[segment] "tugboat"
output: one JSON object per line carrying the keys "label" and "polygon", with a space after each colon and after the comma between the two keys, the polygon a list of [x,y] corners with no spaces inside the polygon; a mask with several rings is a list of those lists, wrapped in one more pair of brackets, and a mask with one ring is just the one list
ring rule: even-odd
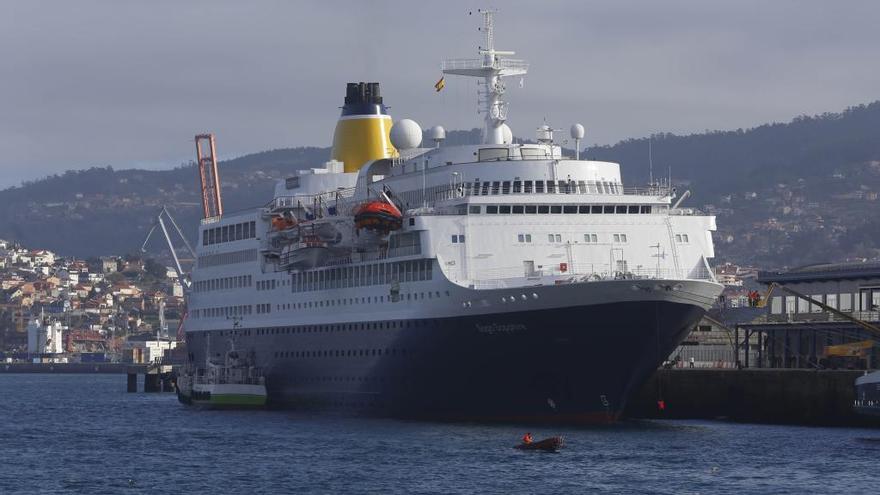
{"label": "tugboat", "polygon": [[204,368],[187,367],[178,379],[177,386],[178,400],[183,404],[212,409],[234,409],[261,408],[265,406],[267,396],[264,376],[261,370],[253,365],[252,360],[240,355],[234,346],[234,342],[230,340],[230,349],[226,352],[222,363],[217,363],[207,359]]}

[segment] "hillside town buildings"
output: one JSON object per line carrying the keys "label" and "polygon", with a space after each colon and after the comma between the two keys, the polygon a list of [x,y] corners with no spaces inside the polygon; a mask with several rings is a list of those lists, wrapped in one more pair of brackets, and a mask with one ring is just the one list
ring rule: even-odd
{"label": "hillside town buildings", "polygon": [[[153,359],[174,339],[181,318],[185,311],[182,287],[175,271],[150,260],[146,261],[138,258],[107,257],[85,260],[61,257],[50,251],[31,249],[0,239],[0,357],[3,361],[36,360],[55,362],[89,360]],[[153,349],[153,353],[140,350]]]}

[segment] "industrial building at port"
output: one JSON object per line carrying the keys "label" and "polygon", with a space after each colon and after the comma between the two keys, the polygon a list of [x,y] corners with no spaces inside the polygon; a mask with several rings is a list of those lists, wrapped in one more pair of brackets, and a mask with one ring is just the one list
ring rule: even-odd
{"label": "industrial building at port", "polygon": [[[729,368],[873,369],[877,367],[878,350],[875,342],[880,336],[871,326],[880,327],[880,262],[854,262],[833,264],[818,264],[785,271],[762,271],[740,268],[729,264],[716,267],[716,278],[727,286],[718,303],[696,327],[687,339],[668,358],[673,367]],[[758,297],[760,301],[749,301],[749,293]]]}

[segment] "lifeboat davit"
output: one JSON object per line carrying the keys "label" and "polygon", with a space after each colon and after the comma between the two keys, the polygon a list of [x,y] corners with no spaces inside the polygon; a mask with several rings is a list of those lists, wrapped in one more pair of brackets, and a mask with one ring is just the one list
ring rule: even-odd
{"label": "lifeboat davit", "polygon": [[397,207],[388,202],[377,200],[365,203],[359,206],[355,212],[354,216],[355,226],[359,229],[367,229],[387,232],[400,229],[402,226],[403,215]]}

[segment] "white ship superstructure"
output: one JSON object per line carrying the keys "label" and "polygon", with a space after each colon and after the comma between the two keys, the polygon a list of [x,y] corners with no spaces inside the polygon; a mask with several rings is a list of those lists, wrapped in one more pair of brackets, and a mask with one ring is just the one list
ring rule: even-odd
{"label": "white ship superstructure", "polygon": [[[553,417],[579,420],[615,418],[632,389],[641,383],[696,322],[721,291],[712,274],[714,218],[683,207],[668,184],[624,187],[618,164],[565,156],[548,125],[539,126],[536,144],[514,143],[506,123],[504,76],[525,74],[529,65],[493,48],[492,13],[484,13],[487,39],[479,59],[445,61],[444,74],[482,77],[485,124],[483,144],[445,147],[442,128],[431,129],[432,146],[421,147],[422,131],[413,121],[398,121],[372,158],[359,163],[332,160],[318,168],[302,170],[279,182],[273,199],[260,209],[207,218],[201,223],[186,332],[193,362],[203,361],[207,334],[234,338],[266,372],[270,403],[349,408],[391,414],[455,417]],[[353,156],[346,146],[361,146],[355,125],[375,126],[387,118],[376,83],[350,84],[334,144],[334,156]]]}

